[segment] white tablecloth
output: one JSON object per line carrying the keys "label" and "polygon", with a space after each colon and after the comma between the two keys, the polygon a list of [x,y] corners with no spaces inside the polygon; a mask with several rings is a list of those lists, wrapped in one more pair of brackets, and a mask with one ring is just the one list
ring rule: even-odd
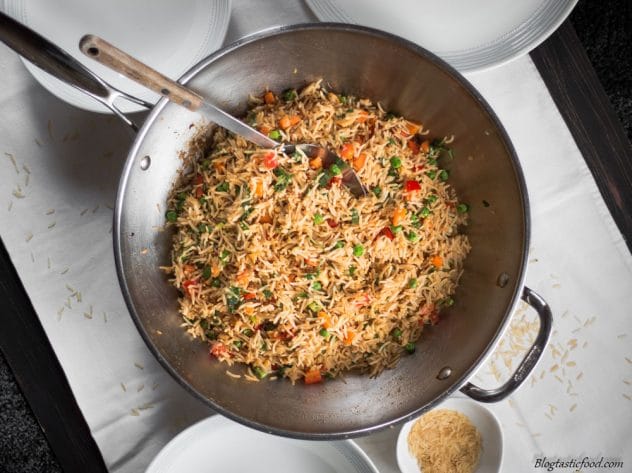
{"label": "white tablecloth", "polygon": [[[32,79],[13,52],[0,45],[0,116],[0,234],[69,380],[77,400],[111,472],[141,472],[166,442],[182,429],[212,412],[184,391],[155,361],[134,327],[120,293],[113,262],[111,238],[112,208],[119,176],[132,136],[115,118],[74,109],[49,94]],[[468,77],[489,102],[508,131],[520,158],[529,190],[533,230],[526,284],[541,294],[553,307],[555,319],[551,342],[533,376],[511,399],[489,406],[502,422],[505,444],[504,471],[532,472],[537,457],[559,458],[612,457],[625,462],[624,472],[632,469],[632,344],[632,317],[632,258],[602,199],[578,149],[528,56],[500,68]],[[269,26],[313,20],[302,2],[276,2],[274,12],[257,2],[235,0],[227,41]],[[534,313],[523,308],[514,315],[513,325],[490,360],[477,372],[476,383],[493,386],[517,360],[538,327]],[[398,428],[392,429],[358,440],[382,472],[397,472],[394,447]]]}

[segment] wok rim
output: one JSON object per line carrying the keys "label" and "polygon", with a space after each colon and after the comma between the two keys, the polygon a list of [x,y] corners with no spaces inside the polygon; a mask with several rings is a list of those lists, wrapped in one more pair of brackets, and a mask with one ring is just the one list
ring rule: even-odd
{"label": "wok rim", "polygon": [[216,51],[193,66],[179,78],[178,82],[185,84],[216,60],[247,44],[273,36],[304,30],[330,30],[359,33],[388,40],[399,46],[410,50],[444,71],[468,93],[493,123],[510,159],[521,201],[524,231],[519,269],[514,281],[513,293],[502,320],[493,336],[470,367],[439,396],[409,413],[392,419],[345,431],[325,432],[304,432],[269,426],[241,416],[219,405],[199,392],[174,368],[153,343],[137,312],[127,284],[123,268],[123,255],[121,241],[121,223],[124,206],[124,197],[136,157],[149,130],[170,100],[163,97],[153,107],[138,133],[129,151],[122,172],[117,193],[113,219],[113,246],[117,276],[126,305],[137,330],[153,355],[165,370],[188,392],[218,413],[230,419],[257,430],[272,434],[295,439],[329,441],[365,436],[408,421],[435,407],[464,386],[491,354],[507,328],[520,298],[525,281],[531,225],[529,200],[526,183],[520,162],[512,142],[496,113],[473,85],[460,73],[445,61],[426,49],[401,37],[373,28],[342,23],[318,22],[271,27],[246,36]]}

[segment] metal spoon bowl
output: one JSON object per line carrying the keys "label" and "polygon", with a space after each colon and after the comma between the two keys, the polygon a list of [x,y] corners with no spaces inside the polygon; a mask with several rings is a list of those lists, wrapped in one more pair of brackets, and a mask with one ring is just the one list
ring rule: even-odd
{"label": "metal spoon bowl", "polygon": [[80,41],[79,46],[82,52],[102,64],[161,95],[169,100],[190,110],[198,113],[209,120],[259,146],[272,149],[276,149],[290,155],[298,149],[310,158],[320,157],[324,169],[328,169],[335,164],[341,169],[341,181],[355,197],[362,197],[367,194],[367,190],[351,166],[328,149],[312,144],[282,144],[265,135],[207,101],[204,97],[184,86],[172,80],[99,37],[94,35],[86,35]]}

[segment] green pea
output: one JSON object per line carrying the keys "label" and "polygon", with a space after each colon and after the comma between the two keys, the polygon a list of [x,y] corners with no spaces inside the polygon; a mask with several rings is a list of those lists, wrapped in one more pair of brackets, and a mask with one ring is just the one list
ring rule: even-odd
{"label": "green pea", "polygon": [[398,156],[394,156],[390,158],[390,164],[393,169],[397,169],[401,167],[402,163],[400,158]]}
{"label": "green pea", "polygon": [[311,286],[313,290],[314,290],[318,291],[322,289],[322,285],[319,281],[315,281]]}
{"label": "green pea", "polygon": [[357,257],[360,257],[364,254],[365,250],[362,244],[355,244],[353,248],[353,255]]}
{"label": "green pea", "polygon": [[416,351],[416,347],[414,343],[410,342],[405,345],[405,350],[410,354],[414,353]]}
{"label": "green pea", "polygon": [[447,181],[449,177],[449,172],[446,170],[441,170],[439,173],[439,179],[442,181]]}
{"label": "green pea", "polygon": [[460,203],[456,208],[458,213],[467,213],[469,210],[469,205],[464,203]]}
{"label": "green pea", "polygon": [[418,280],[415,278],[411,278],[408,284],[409,288],[416,288],[418,285]]}
{"label": "green pea", "polygon": [[166,212],[165,216],[168,222],[176,222],[177,220],[177,215],[176,211],[172,210],[170,210]]}
{"label": "green pea", "polygon": [[277,140],[281,139],[281,132],[278,130],[272,130],[268,135],[270,139]]}
{"label": "green pea", "polygon": [[313,215],[313,222],[315,225],[319,225],[323,223],[325,221],[324,216],[319,213],[317,213]]}
{"label": "green pea", "polygon": [[414,232],[411,231],[411,232],[406,233],[406,239],[412,242],[416,242],[419,240],[419,236]]}

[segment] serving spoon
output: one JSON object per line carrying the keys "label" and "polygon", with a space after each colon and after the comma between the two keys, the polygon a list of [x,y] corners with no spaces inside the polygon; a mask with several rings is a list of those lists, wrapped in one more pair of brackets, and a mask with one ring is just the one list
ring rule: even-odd
{"label": "serving spoon", "polygon": [[277,149],[286,154],[291,154],[298,150],[305,154],[309,159],[320,158],[324,169],[328,169],[335,164],[341,171],[341,181],[355,197],[362,197],[367,194],[367,190],[351,166],[328,149],[314,144],[298,144],[280,143],[260,132],[209,102],[204,97],[160,73],[99,37],[94,35],[85,35],[80,41],[79,46],[81,51],[89,57],[157,93],[175,103],[201,115],[211,121],[257,145],[266,148]]}

